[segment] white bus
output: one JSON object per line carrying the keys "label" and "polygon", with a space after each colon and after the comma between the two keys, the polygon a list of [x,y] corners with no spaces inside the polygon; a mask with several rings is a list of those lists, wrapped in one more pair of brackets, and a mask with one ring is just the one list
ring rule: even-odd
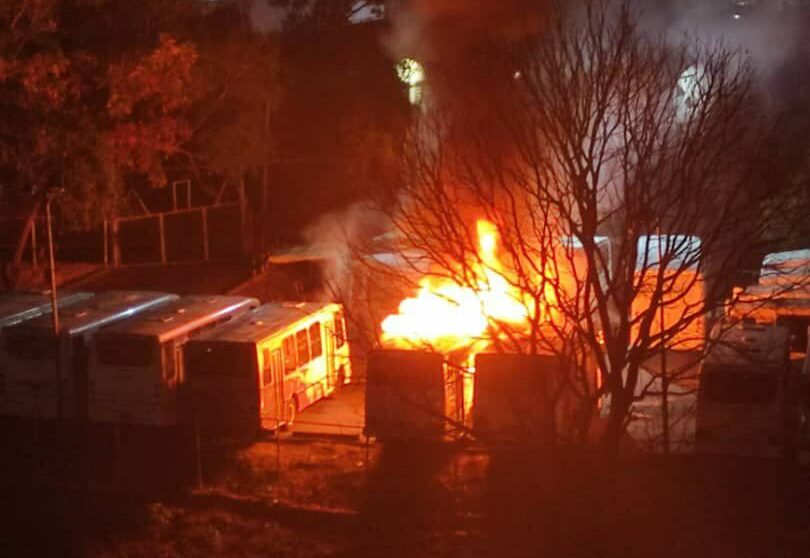
{"label": "white bus", "polygon": [[[716,453],[768,457],[790,456],[796,449],[799,432],[799,376],[789,363],[789,331],[781,326],[738,322],[731,326],[720,323],[712,335],[713,345],[701,365],[697,407],[696,448],[699,453]],[[728,328],[718,340],[720,328]]]}
{"label": "white bus", "polygon": [[171,426],[177,424],[177,389],[184,380],[182,349],[188,340],[251,310],[260,304],[256,299],[236,296],[208,295],[189,295],[181,298],[161,308],[105,330],[95,338],[90,356],[89,373],[89,416],[91,421],[156,426]]}
{"label": "white bus", "polygon": [[[0,328],[10,326],[52,312],[51,297],[45,294],[25,292],[27,293],[5,293],[0,296]],[[92,297],[92,293],[80,292],[66,292],[57,294],[57,304],[59,309],[66,308],[73,304]]]}
{"label": "white bus", "polygon": [[734,303],[729,309],[729,314],[740,319],[747,318],[757,322],[780,325],[790,330],[792,359],[803,360],[808,341],[807,332],[810,327],[810,249],[768,254],[764,257],[758,284],[749,286],[740,291],[736,291]]}
{"label": "white bus", "polygon": [[143,311],[168,302],[177,296],[165,293],[129,291],[111,291],[101,293],[60,310],[60,334],[57,339],[54,335],[52,316],[47,314],[4,328],[2,352],[0,356],[0,372],[3,376],[5,389],[0,400],[0,411],[6,415],[30,418],[84,418],[86,411],[86,381],[87,347],[95,332],[101,328],[129,318]]}
{"label": "white bus", "polygon": [[350,355],[342,306],[332,303],[268,303],[239,320],[205,334],[188,344],[186,354],[186,367],[193,401],[205,413],[200,418],[225,427],[246,430],[263,428],[274,429],[294,421],[297,413],[313,403],[331,394],[337,386],[351,381]]}

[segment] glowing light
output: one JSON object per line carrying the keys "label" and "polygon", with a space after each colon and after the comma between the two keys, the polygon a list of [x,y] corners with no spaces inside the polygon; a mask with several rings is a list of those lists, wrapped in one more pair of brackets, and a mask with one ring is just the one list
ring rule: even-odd
{"label": "glowing light", "polygon": [[675,106],[676,112],[676,116],[679,122],[684,122],[688,120],[699,105],[703,101],[709,87],[709,83],[707,78],[705,69],[699,65],[692,65],[682,72],[679,77],[676,84]]}
{"label": "glowing light", "polygon": [[390,315],[383,320],[381,326],[384,344],[402,347],[410,347],[428,345],[438,350],[452,350],[461,346],[470,346],[487,337],[488,330],[493,322],[507,323],[521,328],[528,327],[529,307],[522,293],[510,283],[504,274],[498,255],[499,236],[496,226],[487,220],[479,220],[476,225],[478,241],[477,258],[466,264],[473,274],[469,286],[458,284],[446,278],[427,275],[420,280],[417,294],[401,301],[397,313]]}
{"label": "glowing light", "polygon": [[402,82],[412,87],[421,84],[425,79],[425,74],[423,66],[417,61],[411,58],[404,58],[396,66],[397,75]]}

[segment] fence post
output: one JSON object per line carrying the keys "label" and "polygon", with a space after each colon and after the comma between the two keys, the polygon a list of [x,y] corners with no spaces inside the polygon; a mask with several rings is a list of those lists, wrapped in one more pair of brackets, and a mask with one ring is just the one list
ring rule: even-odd
{"label": "fence post", "polygon": [[164,213],[159,213],[159,225],[160,247],[161,262],[164,266],[167,260],[166,255],[165,231],[164,218]]}
{"label": "fence post", "polygon": [[113,256],[113,267],[116,268],[120,267],[121,263],[121,254],[119,233],[120,225],[120,219],[114,218],[112,225],[112,238],[113,242],[112,246]]}
{"label": "fence post", "polygon": [[202,222],[203,244],[204,260],[208,262],[210,258],[209,247],[209,236],[207,214],[207,207],[204,206],[201,211],[202,211]]}
{"label": "fence post", "polygon": [[37,239],[36,234],[37,222],[35,217],[31,230],[31,237],[32,259],[32,267],[38,267],[37,252]]}
{"label": "fence post", "polygon": [[109,224],[108,219],[105,218],[103,221],[103,262],[106,268],[109,264]]}
{"label": "fence post", "polygon": [[199,418],[199,413],[195,405],[194,414],[194,437],[195,459],[195,465],[198,489],[202,490],[204,487],[203,471],[201,440]]}

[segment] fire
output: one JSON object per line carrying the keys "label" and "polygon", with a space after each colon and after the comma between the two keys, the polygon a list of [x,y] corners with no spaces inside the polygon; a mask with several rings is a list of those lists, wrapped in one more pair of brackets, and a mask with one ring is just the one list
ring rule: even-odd
{"label": "fire", "polygon": [[495,323],[504,323],[519,327],[528,322],[530,305],[526,304],[522,293],[509,282],[498,256],[499,236],[496,225],[486,220],[478,220],[476,224],[478,242],[477,257],[473,262],[468,262],[472,278],[469,285],[461,285],[447,278],[428,275],[420,279],[418,293],[401,301],[397,313],[387,316],[381,324],[384,344],[405,347],[429,346],[443,351],[474,343],[487,338],[491,326]]}

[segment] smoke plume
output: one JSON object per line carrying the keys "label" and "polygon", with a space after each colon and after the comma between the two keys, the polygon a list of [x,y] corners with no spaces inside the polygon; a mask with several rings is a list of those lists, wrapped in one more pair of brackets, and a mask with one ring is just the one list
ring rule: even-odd
{"label": "smoke plume", "polygon": [[309,251],[322,257],[322,269],[325,286],[325,297],[334,300],[349,300],[351,296],[351,278],[352,274],[351,263],[355,255],[361,248],[359,244],[373,238],[388,228],[385,217],[371,202],[357,202],[342,210],[325,214],[305,228],[303,236]]}

